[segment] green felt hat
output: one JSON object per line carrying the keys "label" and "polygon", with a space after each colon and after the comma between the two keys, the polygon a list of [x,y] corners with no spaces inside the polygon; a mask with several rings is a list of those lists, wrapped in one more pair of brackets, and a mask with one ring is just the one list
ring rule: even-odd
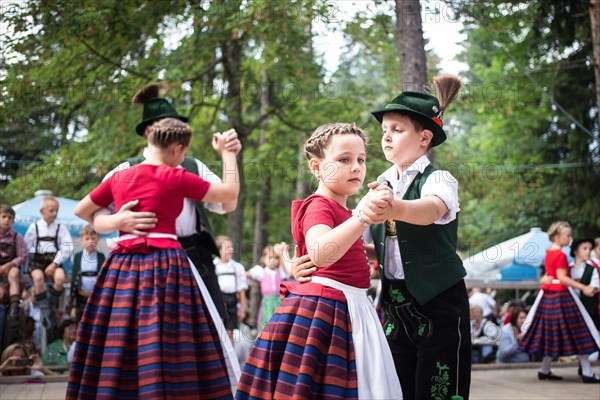
{"label": "green felt hat", "polygon": [[442,143],[446,140],[446,133],[442,128],[443,124],[441,119],[443,114],[439,101],[435,96],[427,93],[408,91],[404,91],[383,108],[372,112],[372,115],[381,123],[386,112],[398,112],[414,118],[422,124],[425,128],[433,132],[432,145],[434,147]]}
{"label": "green felt hat", "polygon": [[171,117],[172,118],[176,118],[184,122],[188,122],[190,118],[179,115],[173,105],[163,98],[155,97],[157,98],[152,98],[143,103],[143,112],[142,121],[136,127],[137,134],[143,136],[146,126],[160,119]]}

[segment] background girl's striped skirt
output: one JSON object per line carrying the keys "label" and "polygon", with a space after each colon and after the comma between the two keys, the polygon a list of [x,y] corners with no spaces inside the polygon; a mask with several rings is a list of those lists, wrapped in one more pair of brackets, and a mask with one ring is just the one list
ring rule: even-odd
{"label": "background girl's striped skirt", "polygon": [[315,296],[304,296],[288,293],[275,313],[257,339],[244,366],[235,399],[257,398],[262,399],[324,399],[358,399],[356,367],[350,320],[347,304],[343,302]]}
{"label": "background girl's striped skirt", "polygon": [[103,266],[84,312],[78,333],[67,393],[67,399],[81,398],[88,399],[120,398],[144,399],[159,398],[232,398],[231,390],[218,332],[205,307],[203,299],[184,252],[176,249],[157,249],[152,254],[111,254]]}
{"label": "background girl's striped skirt", "polygon": [[544,356],[556,357],[581,354],[590,354],[598,350],[597,339],[598,333],[582,305],[575,297],[570,290],[558,291],[545,291],[541,290],[523,325],[525,333],[520,345],[522,350],[531,354],[540,354]]}

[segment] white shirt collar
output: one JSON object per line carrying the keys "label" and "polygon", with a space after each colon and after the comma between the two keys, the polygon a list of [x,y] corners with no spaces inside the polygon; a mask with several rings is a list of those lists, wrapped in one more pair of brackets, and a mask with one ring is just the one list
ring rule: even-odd
{"label": "white shirt collar", "polygon": [[408,176],[416,175],[418,172],[423,173],[426,168],[431,164],[427,156],[428,155],[422,155],[404,171],[400,177],[398,175],[398,169],[396,165],[393,165],[380,176],[384,178],[390,182],[396,182]]}
{"label": "white shirt collar", "polygon": [[56,221],[53,222],[49,224],[43,218],[38,221],[40,225],[39,224],[40,228],[42,228],[44,227],[48,229],[52,227],[56,226]]}

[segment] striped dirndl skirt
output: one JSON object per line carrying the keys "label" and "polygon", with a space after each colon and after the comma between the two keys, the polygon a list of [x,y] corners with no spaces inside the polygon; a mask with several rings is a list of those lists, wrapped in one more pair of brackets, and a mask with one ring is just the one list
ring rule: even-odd
{"label": "striped dirndl skirt", "polygon": [[111,254],[103,265],[92,293],[85,308],[78,332],[67,392],[67,399],[150,399],[185,398],[202,399],[233,398],[218,331],[209,314],[185,253],[177,249],[156,249],[151,254]]}
{"label": "striped dirndl skirt", "polygon": [[358,399],[355,357],[348,306],[344,302],[317,296],[308,296],[288,293],[257,339],[244,366],[235,399]]}
{"label": "striped dirndl skirt", "polygon": [[583,354],[590,354],[598,350],[600,345],[597,330],[580,301],[570,289],[561,291],[547,291],[541,290],[532,308],[528,314],[522,328],[525,334],[520,344],[520,349],[531,354],[540,354],[545,356],[555,357]]}

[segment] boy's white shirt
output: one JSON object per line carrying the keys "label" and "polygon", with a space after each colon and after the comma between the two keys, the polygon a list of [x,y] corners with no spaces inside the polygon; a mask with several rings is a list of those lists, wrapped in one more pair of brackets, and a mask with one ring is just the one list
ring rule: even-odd
{"label": "boy's white shirt", "polygon": [[[185,198],[183,208],[176,220],[176,233],[178,237],[185,237],[198,233],[196,227],[196,213],[193,199]],[[194,158],[198,167],[199,177],[211,183],[221,183],[221,178],[215,174],[203,163],[199,160]],[[223,203],[217,202],[203,202],[205,207],[212,212],[219,214],[225,214],[226,212],[223,208]],[[127,160],[106,174],[102,181],[107,179],[116,172],[128,169],[131,165]],[[95,213],[109,215],[117,212],[113,204],[107,208],[100,209]],[[146,159],[149,155],[149,149],[146,147],[143,152],[143,155]],[[182,168],[180,164],[179,168]]]}
{"label": "boy's white shirt", "polygon": [[[240,292],[248,289],[245,270],[244,266],[240,263],[232,259],[231,259],[226,263],[222,263],[220,258],[216,257],[213,262],[215,266],[215,272],[217,276],[219,285],[221,292],[230,294]],[[236,276],[231,275],[232,271]]]}
{"label": "boy's white shirt", "polygon": [[[428,177],[421,190],[421,198],[428,196],[436,196],[442,200],[446,205],[448,210],[441,218],[433,223],[443,225],[447,224],[456,219],[456,215],[460,210],[460,206],[458,198],[458,182],[448,171],[442,170],[436,170]],[[423,155],[412,164],[398,177],[398,169],[395,164],[378,177],[384,177],[390,184],[394,192],[394,199],[402,199],[418,173],[422,173],[430,163],[426,155]],[[405,276],[397,238],[386,237],[384,267],[385,276],[391,279],[404,279]],[[364,243],[372,243],[373,241],[370,229],[367,229],[363,235]],[[363,197],[355,209],[359,210],[364,206],[366,199]]]}
{"label": "boy's white shirt", "polygon": [[[570,277],[576,280],[580,280],[583,275],[586,266],[585,262],[579,264],[579,265],[575,266],[574,261],[569,263],[571,268],[570,273]],[[594,268],[589,286],[595,287],[596,289],[600,289],[600,278],[598,274],[598,269]],[[580,290],[573,288],[573,289],[577,295],[580,295]]]}
{"label": "boy's white shirt", "polygon": [[[100,268],[98,264],[98,251],[96,250],[90,253],[85,248],[82,250],[82,254],[80,268],[80,272],[98,272]],[[94,285],[97,278],[96,276],[81,276],[81,289],[87,291],[91,291]],[[74,254],[71,258],[71,263],[73,266],[74,260]]]}
{"label": "boy's white shirt", "polygon": [[[42,254],[47,253],[56,253],[53,262],[59,265],[62,265],[71,257],[73,242],[72,238],[68,230],[64,224],[58,224],[54,221],[49,225],[43,218],[30,225],[24,237],[28,253],[30,254],[38,252]],[[36,251],[36,232],[34,224],[38,226],[38,233],[40,237],[48,236],[52,237],[57,236],[58,250],[53,242],[47,241],[38,241],[38,247]],[[60,225],[60,227],[57,232],[58,225]]]}

